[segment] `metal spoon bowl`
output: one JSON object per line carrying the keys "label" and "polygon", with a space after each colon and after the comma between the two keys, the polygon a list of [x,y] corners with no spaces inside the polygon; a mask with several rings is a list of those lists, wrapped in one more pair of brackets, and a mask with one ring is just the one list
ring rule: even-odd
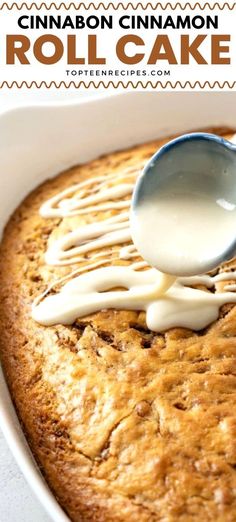
{"label": "metal spoon bowl", "polygon": [[[153,241],[149,246],[147,255],[147,241],[142,241],[137,233],[139,229],[144,210],[150,202],[155,202],[155,198],[161,198],[162,194],[175,191],[196,193],[199,200],[204,197],[212,198],[227,210],[233,210],[236,206],[236,146],[227,140],[216,135],[205,133],[191,133],[179,137],[167,143],[152,157],[137,180],[132,197],[131,208],[131,232],[134,243],[142,256],[148,263],[164,272],[173,273],[168,270],[168,266],[158,266],[158,253],[162,248],[162,244],[158,243],[158,226],[155,232],[157,241]],[[222,262],[233,258],[236,253],[236,220],[235,222],[235,231],[224,246],[222,251],[212,248],[212,252],[202,259],[200,264],[196,258],[196,264],[189,269],[178,267],[177,275],[193,275],[209,271],[215,268]],[[185,251],[179,253],[183,256],[187,255],[188,243]],[[213,241],[210,229],[209,231],[209,242]],[[171,241],[171,237],[167,237],[166,241]],[[154,224],[150,222],[150,228]],[[177,229],[173,233],[178,233]]]}

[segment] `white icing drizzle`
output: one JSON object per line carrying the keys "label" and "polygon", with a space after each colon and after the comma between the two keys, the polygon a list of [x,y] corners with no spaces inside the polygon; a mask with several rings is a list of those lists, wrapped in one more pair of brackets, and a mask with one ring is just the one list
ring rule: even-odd
{"label": "white icing drizzle", "polygon": [[[203,328],[218,318],[219,308],[224,304],[230,302],[236,303],[236,294],[227,292],[214,294],[187,287],[179,278],[168,290],[168,283],[166,286],[166,276],[154,269],[139,271],[135,270],[130,266],[115,266],[98,269],[82,275],[67,282],[59,293],[48,297],[33,308],[33,318],[40,323],[46,325],[51,325],[59,323],[71,324],[79,317],[91,314],[100,310],[109,308],[146,311],[146,321],[149,329],[155,331],[162,331],[172,327],[180,326],[197,330]],[[197,284],[203,284],[205,280],[210,287],[214,286],[214,278],[206,278],[198,278]],[[127,289],[120,291],[111,291],[118,286]],[[188,283],[195,284],[194,277],[189,279]],[[231,274],[231,278],[236,279],[235,274]],[[221,279],[225,280],[224,273]],[[171,279],[170,284],[174,281]]]}
{"label": "white icing drizzle", "polygon": [[[45,257],[47,265],[70,265],[81,262],[86,264],[58,281],[53,282],[34,304],[32,311],[33,318],[43,325],[64,324],[72,324],[77,318],[108,308],[145,311],[148,328],[154,331],[162,331],[172,327],[184,327],[196,330],[204,328],[218,317],[220,307],[226,303],[236,303],[236,294],[231,291],[236,289],[236,284],[225,285],[224,291],[214,293],[193,288],[198,285],[203,285],[210,290],[216,283],[236,281],[236,272],[224,272],[215,276],[205,275],[181,278],[166,275],[154,269],[147,268],[146,261],[133,262],[127,266],[105,266],[113,260],[132,261],[140,256],[131,241],[128,208],[130,204],[130,198],[137,173],[131,168],[119,174],[110,174],[90,179],[72,186],[53,197],[43,204],[40,210],[41,215],[46,218],[61,218],[112,210],[116,212],[114,216],[82,226],[51,243]],[[56,285],[63,285],[55,295],[47,295]],[[132,177],[132,183],[125,181]]]}
{"label": "white icing drizzle", "polygon": [[92,251],[106,247],[121,244],[131,240],[131,236],[129,227],[128,214],[123,213],[103,221],[87,225],[67,234],[62,238],[54,242],[47,252],[45,257],[48,264],[53,265],[63,265],[78,262],[83,260],[82,255],[86,254]]}
{"label": "white icing drizzle", "polygon": [[[133,183],[121,183],[107,188],[107,183],[117,182],[122,178],[134,178],[136,173],[131,169],[126,169],[123,173],[114,175],[114,173],[103,176],[96,177],[71,186],[50,199],[43,204],[40,209],[40,215],[46,218],[55,217],[66,217],[91,213],[92,212],[99,212],[107,210],[117,210],[129,207],[131,200],[121,201],[113,201],[123,197],[132,194],[133,188]],[[97,204],[103,202],[103,204]]]}

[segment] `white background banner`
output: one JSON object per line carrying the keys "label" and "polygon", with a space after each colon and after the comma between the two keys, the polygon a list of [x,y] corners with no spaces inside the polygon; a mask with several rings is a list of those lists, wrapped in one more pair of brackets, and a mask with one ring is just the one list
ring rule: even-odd
{"label": "white background banner", "polygon": [[166,2],[156,4],[128,2],[72,4],[43,4],[39,9],[34,2],[31,8],[25,4],[2,4],[0,11],[0,55],[1,87],[24,86],[51,87],[84,87],[92,89],[103,88],[155,89],[236,90],[236,3],[208,2],[187,2]]}

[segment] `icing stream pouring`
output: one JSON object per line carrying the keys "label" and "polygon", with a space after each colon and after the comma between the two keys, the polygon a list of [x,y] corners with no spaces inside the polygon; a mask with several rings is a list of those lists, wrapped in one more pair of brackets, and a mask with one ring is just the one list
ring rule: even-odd
{"label": "icing stream pouring", "polygon": [[[236,205],[236,190],[234,162],[234,145],[216,136],[198,133],[181,137],[167,144],[153,157],[137,180],[137,172],[131,167],[117,174],[112,173],[86,180],[63,191],[44,203],[39,211],[44,218],[67,218],[86,215],[96,211],[97,221],[79,227],[50,242],[45,257],[46,264],[60,266],[79,264],[78,268],[62,279],[51,284],[47,290],[33,305],[32,317],[42,325],[71,324],[78,318],[105,309],[141,310],[146,312],[146,322],[149,329],[158,332],[174,327],[184,327],[196,330],[204,328],[218,317],[220,307],[227,303],[236,303],[236,275],[234,271],[224,271],[214,276],[202,274],[218,266],[220,262],[232,258],[235,253]],[[215,288],[221,281],[224,290],[214,292]],[[110,216],[101,220],[102,211]],[[51,289],[60,286],[59,290],[52,294]],[[86,259],[86,267],[80,265]],[[198,289],[201,284],[205,289]]]}

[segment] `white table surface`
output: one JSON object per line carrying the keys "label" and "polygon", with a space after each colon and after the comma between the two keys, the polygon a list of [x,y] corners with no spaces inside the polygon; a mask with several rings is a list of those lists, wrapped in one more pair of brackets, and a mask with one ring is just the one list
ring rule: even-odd
{"label": "white table surface", "polygon": [[0,522],[50,522],[50,519],[35,497],[14,460],[7,446],[7,444],[0,431]]}
{"label": "white table surface", "polygon": [[[34,495],[14,460],[9,450],[5,440],[0,430],[0,522],[50,522],[50,519]],[[28,103],[50,101],[60,101],[60,99],[65,99],[79,98],[93,95],[92,91],[83,93],[79,92],[75,93],[71,92],[60,93],[51,91],[50,92],[36,91],[31,93],[28,91],[24,92],[15,90],[17,91],[3,92],[0,93],[0,113],[20,105],[25,105]]]}

